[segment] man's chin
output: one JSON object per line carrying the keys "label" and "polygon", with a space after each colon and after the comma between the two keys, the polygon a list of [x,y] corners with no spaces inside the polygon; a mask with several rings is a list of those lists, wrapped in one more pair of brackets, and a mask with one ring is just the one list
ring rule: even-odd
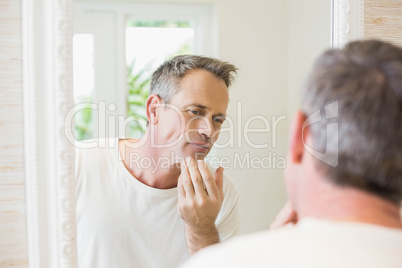
{"label": "man's chin", "polygon": [[210,148],[208,145],[204,144],[189,143],[186,148],[191,154],[195,156],[195,155],[199,155],[201,158],[201,155],[204,159],[205,157],[209,152],[210,150]]}
{"label": "man's chin", "polygon": [[195,153],[193,156],[194,159],[197,160],[204,160],[204,159],[207,155],[209,152],[209,151],[205,153]]}
{"label": "man's chin", "polygon": [[209,151],[209,150],[205,152],[204,152],[195,151],[187,152],[184,154],[183,155],[184,160],[186,157],[191,157],[196,160],[204,160],[204,158],[208,155]]}

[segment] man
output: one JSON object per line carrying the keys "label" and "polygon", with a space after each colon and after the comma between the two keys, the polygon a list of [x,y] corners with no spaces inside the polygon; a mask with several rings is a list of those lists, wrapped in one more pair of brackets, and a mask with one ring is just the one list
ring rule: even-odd
{"label": "man", "polygon": [[[302,98],[302,111],[297,113],[291,135],[285,180],[290,202],[279,215],[272,228],[286,224],[286,227],[234,239],[218,246],[213,246],[198,253],[183,267],[355,267],[402,267],[402,227],[399,210],[402,197],[402,49],[380,41],[359,41],[350,43],[344,49],[327,51],[315,63]],[[320,110],[325,119],[321,120]]]}
{"label": "man", "polygon": [[109,139],[109,145],[115,141],[119,145],[113,148],[77,149],[76,158],[77,196],[78,262],[80,267],[114,268],[135,267],[176,267],[199,249],[226,239],[235,234],[239,227],[238,191],[233,184],[223,173],[223,169],[219,168],[215,173],[209,170],[203,160],[210,150],[217,138],[226,114],[229,99],[228,88],[232,82],[236,67],[228,63],[205,57],[187,55],[176,57],[160,66],[153,74],[149,96],[146,103],[148,122],[147,130],[141,139]]}

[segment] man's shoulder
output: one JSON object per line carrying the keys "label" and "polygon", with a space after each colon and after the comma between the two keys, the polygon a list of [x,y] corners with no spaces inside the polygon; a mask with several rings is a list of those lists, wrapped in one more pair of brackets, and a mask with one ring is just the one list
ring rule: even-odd
{"label": "man's shoulder", "polygon": [[116,149],[118,145],[118,138],[100,138],[96,139],[90,139],[78,141],[74,144],[75,149],[80,152],[87,151],[107,150],[112,149]]}
{"label": "man's shoulder", "polygon": [[[189,265],[183,267],[200,267],[207,262],[220,264],[212,267],[231,267],[231,265],[258,267],[271,265],[285,267],[292,267],[296,266],[309,267],[329,267],[359,267],[358,263],[371,265],[365,267],[402,267],[396,265],[402,265],[402,260],[399,253],[402,248],[402,231],[364,224],[352,224],[308,219],[295,226],[288,226],[272,231],[265,231],[236,237],[225,242],[202,251],[189,261]],[[363,255],[367,257],[366,261],[361,259]],[[384,266],[377,266],[385,263],[389,264]]]}
{"label": "man's shoulder", "polygon": [[[215,267],[243,267],[241,263],[238,262],[241,256],[246,256],[251,258],[248,264],[250,264],[254,261],[252,256],[258,255],[258,251],[262,248],[258,242],[265,241],[266,237],[270,235],[269,232],[260,232],[251,234],[238,236],[212,246],[205,248],[198,252],[183,265],[182,268]],[[251,265],[246,265],[249,267],[255,267]]]}
{"label": "man's shoulder", "polygon": [[211,267],[267,267],[271,266],[276,267],[290,267],[285,265],[286,259],[295,252],[295,248],[300,247],[296,241],[300,241],[300,239],[294,236],[296,230],[292,227],[285,228],[274,231],[261,231],[250,234],[241,235],[230,239],[222,243],[206,248],[198,253],[186,263],[183,267],[190,268],[202,267],[210,263],[214,265],[207,265]]}
{"label": "man's shoulder", "polygon": [[117,139],[115,138],[110,138],[106,139],[93,139],[81,141],[75,144],[75,165],[78,170],[84,167],[87,168],[91,166],[98,165],[108,164],[112,163],[113,158],[118,158]]}
{"label": "man's shoulder", "polygon": [[99,139],[91,139],[80,141],[75,144],[74,143],[75,152],[76,156],[92,154],[102,154],[110,152],[116,150],[117,152],[118,142],[117,138],[101,138]]}

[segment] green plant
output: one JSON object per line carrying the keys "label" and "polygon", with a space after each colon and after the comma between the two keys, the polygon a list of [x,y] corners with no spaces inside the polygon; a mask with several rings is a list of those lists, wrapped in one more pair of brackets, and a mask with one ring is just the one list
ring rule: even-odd
{"label": "green plant", "polygon": [[128,124],[128,136],[132,136],[136,137],[141,136],[145,132],[146,128],[147,120],[145,104],[149,94],[149,89],[151,78],[151,74],[149,64],[138,72],[134,72],[135,58],[128,67],[128,76],[127,81],[128,85],[127,108],[127,114],[132,121]]}
{"label": "green plant", "polygon": [[[139,72],[134,72],[135,68],[135,59],[127,66],[128,70],[128,76],[127,80],[128,84],[127,109],[127,114],[132,121],[128,125],[128,136],[133,137],[140,137],[145,132],[147,123],[146,108],[146,101],[148,97],[149,93],[150,83],[152,74],[150,66],[152,65],[149,63],[143,68]],[[170,59],[177,55],[184,54],[190,54],[191,50],[188,44],[185,43],[174,53],[165,57],[166,61]]]}
{"label": "green plant", "polygon": [[79,108],[81,109],[77,111],[74,116],[75,136],[78,141],[89,139],[93,138],[92,127],[92,109],[90,108],[92,103],[91,102],[92,98],[87,96],[86,97],[82,96],[79,101],[78,103],[84,106]]}
{"label": "green plant", "polygon": [[191,28],[191,25],[189,21],[170,21],[164,20],[156,21],[150,20],[152,21],[143,21],[145,20],[140,21],[133,19],[128,19],[126,23],[126,27],[146,27],[167,28]]}

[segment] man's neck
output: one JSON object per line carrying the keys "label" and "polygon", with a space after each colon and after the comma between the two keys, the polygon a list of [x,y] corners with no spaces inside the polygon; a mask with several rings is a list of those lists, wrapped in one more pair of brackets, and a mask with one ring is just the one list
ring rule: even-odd
{"label": "man's neck", "polygon": [[305,200],[299,203],[298,213],[300,218],[311,217],[315,218],[335,221],[356,222],[372,224],[378,225],[386,227],[402,229],[400,213],[400,207],[390,201],[367,192],[349,187],[345,187],[337,186],[327,182],[323,182],[318,186],[314,186],[316,195],[305,193],[300,197]]}
{"label": "man's neck", "polygon": [[[180,174],[180,166],[173,163],[168,163],[165,161],[169,161],[169,157],[162,157],[158,155],[157,150],[150,148],[149,144],[145,143],[137,148],[132,148],[134,147],[127,144],[133,141],[140,144],[142,140],[119,140],[119,150],[124,164],[126,168],[134,178],[148,186],[159,189],[169,189],[177,186],[177,180]],[[125,157],[122,157],[124,153]]]}

